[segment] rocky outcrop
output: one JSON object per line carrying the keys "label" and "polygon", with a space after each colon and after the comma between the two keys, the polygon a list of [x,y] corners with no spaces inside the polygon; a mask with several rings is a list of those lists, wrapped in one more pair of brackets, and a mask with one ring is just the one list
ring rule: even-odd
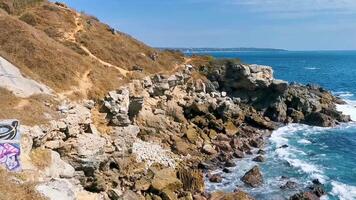
{"label": "rocky outcrop", "polygon": [[335,104],[341,102],[329,92],[320,87],[312,85],[303,86],[305,85],[292,84],[279,80],[273,79],[273,71],[270,67],[253,65],[246,65],[235,61],[227,60],[214,62],[208,67],[201,69],[205,73],[211,82],[218,86],[216,89],[228,92],[230,96],[241,98],[241,102],[245,102],[251,105],[273,121],[287,123],[291,122],[319,126],[333,126],[341,122],[346,122],[350,121],[350,117],[344,115],[336,110]]}
{"label": "rocky outcrop", "polygon": [[[108,93],[105,98],[98,102],[86,102],[79,104],[64,103],[57,109],[63,119],[51,122],[48,127],[32,128],[29,135],[35,147],[43,147],[51,150],[56,164],[49,168],[49,176],[60,179],[60,184],[64,181],[75,180],[74,187],[81,188],[72,192],[63,187],[70,199],[81,191],[88,191],[87,195],[98,194],[110,199],[193,199],[253,199],[244,192],[206,194],[204,190],[204,174],[209,174],[206,179],[215,183],[223,182],[223,173],[231,173],[231,168],[237,165],[235,160],[253,154],[253,161],[257,163],[265,161],[263,148],[267,137],[280,123],[299,122],[321,126],[332,126],[343,121],[348,121],[347,117],[336,111],[334,105],[337,99],[319,87],[296,85],[290,85],[285,82],[274,79],[272,69],[264,66],[246,65],[225,61],[219,64],[214,63],[215,68],[198,71],[189,66],[171,75],[158,74],[133,81],[117,90]],[[249,187],[260,187],[263,183],[263,176],[259,167],[255,166],[240,179]],[[108,130],[101,132],[95,125],[92,113],[94,109],[100,109],[107,123]],[[57,187],[57,183],[53,185],[47,181],[41,186],[48,189]],[[320,195],[320,190],[317,188],[306,192]],[[281,189],[289,189],[294,185],[287,182]],[[222,174],[213,172],[216,168],[221,168]],[[53,172],[53,166],[60,168]]]}
{"label": "rocky outcrop", "polygon": [[257,187],[261,185],[262,185],[263,181],[262,173],[260,172],[260,168],[257,166],[255,166],[244,175],[241,179],[244,183],[252,187]]}

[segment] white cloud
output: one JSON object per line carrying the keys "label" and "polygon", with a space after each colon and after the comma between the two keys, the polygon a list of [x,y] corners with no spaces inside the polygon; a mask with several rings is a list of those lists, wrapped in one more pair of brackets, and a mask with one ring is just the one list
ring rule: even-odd
{"label": "white cloud", "polygon": [[228,2],[239,6],[251,12],[260,12],[272,14],[293,15],[297,16],[300,15],[313,15],[322,13],[329,14],[356,14],[356,0],[228,0]]}

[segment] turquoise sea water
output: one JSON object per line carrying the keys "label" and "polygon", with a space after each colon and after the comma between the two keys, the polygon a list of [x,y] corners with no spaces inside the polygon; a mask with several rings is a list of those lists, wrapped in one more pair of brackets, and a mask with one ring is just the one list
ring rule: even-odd
{"label": "turquoise sea water", "polygon": [[[239,164],[234,169],[234,174],[222,174],[225,178],[223,183],[217,184],[208,183],[208,190],[219,190],[232,191],[239,186],[253,194],[257,199],[270,200],[284,199],[294,193],[310,184],[312,179],[317,178],[326,185],[327,195],[322,199],[339,200],[356,200],[356,123],[351,122],[332,128],[323,128],[294,124],[286,126],[274,131],[265,150],[267,151],[267,162],[260,165],[265,179],[263,187],[255,189],[244,187],[239,178],[254,165],[250,158],[235,161]],[[240,58],[243,63],[268,65],[273,67],[276,78],[286,80],[290,82],[310,83],[317,84],[332,91],[336,95],[347,100],[348,105],[338,106],[339,110],[351,115],[352,119],[356,121],[356,51],[316,51],[300,52],[288,51],[284,52],[204,52],[199,54],[207,54],[219,58]],[[281,191],[279,187],[289,180],[299,183],[295,190],[287,190]],[[277,148],[287,143],[288,148]],[[288,179],[283,178],[282,176],[288,177]]]}

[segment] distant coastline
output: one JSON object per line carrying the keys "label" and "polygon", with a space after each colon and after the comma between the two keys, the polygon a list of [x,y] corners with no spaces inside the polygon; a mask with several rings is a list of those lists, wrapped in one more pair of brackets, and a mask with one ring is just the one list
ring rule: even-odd
{"label": "distant coastline", "polygon": [[211,52],[272,52],[289,51],[284,49],[265,48],[249,48],[245,47],[233,48],[175,48],[169,47],[163,48],[165,47],[160,47],[155,49],[164,50],[173,50],[180,51],[184,53],[192,53]]}

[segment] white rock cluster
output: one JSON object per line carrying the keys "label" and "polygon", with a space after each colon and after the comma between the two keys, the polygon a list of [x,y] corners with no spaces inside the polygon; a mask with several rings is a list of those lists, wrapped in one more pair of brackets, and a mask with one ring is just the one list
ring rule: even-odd
{"label": "white rock cluster", "polygon": [[133,144],[132,151],[136,156],[137,161],[140,162],[146,162],[146,167],[148,167],[155,163],[157,163],[161,164],[165,166],[174,168],[176,165],[176,160],[178,160],[174,158],[173,154],[169,153],[169,151],[163,149],[160,145],[142,141],[143,140],[138,140]]}

